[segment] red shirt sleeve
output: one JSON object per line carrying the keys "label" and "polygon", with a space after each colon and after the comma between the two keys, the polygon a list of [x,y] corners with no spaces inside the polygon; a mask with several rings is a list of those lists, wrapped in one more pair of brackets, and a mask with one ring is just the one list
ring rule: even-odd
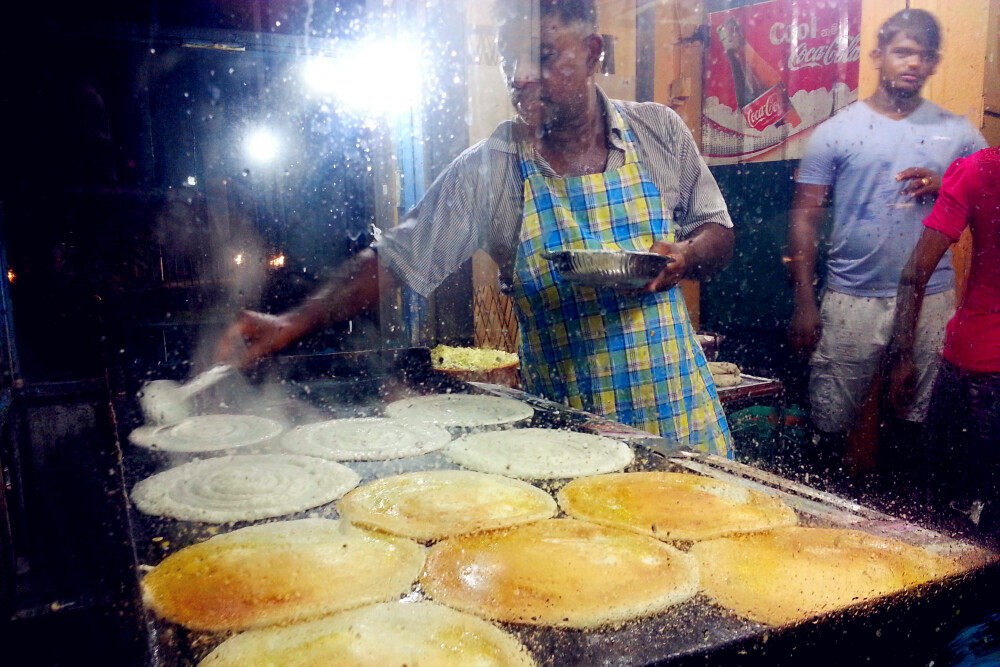
{"label": "red shirt sleeve", "polygon": [[943,233],[954,241],[958,240],[968,223],[971,197],[978,189],[978,172],[977,155],[955,160],[944,174],[941,188],[931,213],[923,222],[925,226]]}

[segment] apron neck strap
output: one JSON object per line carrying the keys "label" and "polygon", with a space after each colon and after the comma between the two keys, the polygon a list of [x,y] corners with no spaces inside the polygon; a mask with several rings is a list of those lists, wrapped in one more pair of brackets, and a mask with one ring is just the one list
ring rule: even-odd
{"label": "apron neck strap", "polygon": [[[639,163],[639,158],[635,142],[634,135],[616,103],[612,102],[608,105],[608,116],[606,120],[609,135],[611,127],[621,127],[625,154],[625,164]],[[533,143],[525,139],[517,140],[517,147],[523,180],[527,180],[529,177],[540,174],[535,158],[537,154]]]}
{"label": "apron neck strap", "polygon": [[611,127],[620,127],[625,151],[625,164],[639,163],[639,158],[634,135],[619,107],[614,101],[609,104],[610,110],[608,121],[609,135]]}

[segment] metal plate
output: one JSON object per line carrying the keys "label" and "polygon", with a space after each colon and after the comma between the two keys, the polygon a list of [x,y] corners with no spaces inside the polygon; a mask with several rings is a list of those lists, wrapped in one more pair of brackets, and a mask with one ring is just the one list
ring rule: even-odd
{"label": "metal plate", "polygon": [[562,250],[562,251],[542,253],[542,257],[552,262],[565,280],[584,286],[626,288],[637,289],[643,287],[657,276],[673,259],[667,256],[646,252],[637,252],[606,250]]}

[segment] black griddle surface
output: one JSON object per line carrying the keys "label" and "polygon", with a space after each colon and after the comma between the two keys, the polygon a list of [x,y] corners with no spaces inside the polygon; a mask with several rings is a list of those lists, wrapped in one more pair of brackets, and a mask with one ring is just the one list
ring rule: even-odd
{"label": "black griddle surface", "polygon": [[[632,444],[638,456],[629,470],[680,470],[719,477],[783,495],[796,508],[806,525],[845,525],[920,543],[947,544],[947,537],[742,464],[686,452],[667,440],[508,388],[461,382],[432,370],[427,348],[278,358],[249,373],[253,407],[268,406],[292,425],[323,419],[379,415],[386,403],[411,395],[454,392],[495,394],[525,401],[535,408],[535,417],[519,426],[580,430],[615,437]],[[844,646],[844,632],[861,639],[862,647],[883,645],[867,629],[905,624],[913,614],[927,615],[926,605],[945,605],[970,582],[994,573],[989,557],[962,576],[903,593],[781,629],[768,628],[729,613],[701,595],[660,614],[628,622],[618,627],[588,631],[499,624],[522,640],[541,665],[655,665],[718,664],[717,660],[741,664],[774,663],[773,655],[806,655],[828,643],[818,656],[830,656]],[[218,526],[148,516],[131,511],[133,536],[140,572],[181,548],[258,521]],[[154,664],[169,667],[194,665],[224,639],[226,635],[190,631],[147,614]],[[361,485],[381,477],[416,470],[455,468],[439,451],[424,456],[380,462],[344,462],[362,475]],[[128,486],[171,464],[143,449],[124,445]],[[140,422],[134,384],[119,395],[121,442]],[[202,401],[217,410],[238,412],[250,405],[225,393],[233,388],[222,384]],[[274,521],[308,517],[338,518],[333,503],[295,515],[276,517]],[[566,480],[535,481],[535,485],[554,493]],[[903,656],[895,646],[888,651],[895,659]],[[907,634],[910,647],[920,638]],[[418,584],[411,597],[422,596]]]}

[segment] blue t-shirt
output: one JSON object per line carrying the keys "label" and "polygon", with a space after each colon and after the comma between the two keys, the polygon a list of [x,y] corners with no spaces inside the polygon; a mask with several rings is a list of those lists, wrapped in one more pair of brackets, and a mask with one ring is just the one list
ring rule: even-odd
{"label": "blue t-shirt", "polygon": [[[985,139],[964,117],[953,114],[926,100],[905,119],[894,120],[876,112],[864,101],[856,102],[819,126],[812,135],[800,165],[797,183],[834,186],[834,225],[828,262],[828,288],[849,295],[875,297],[892,297],[896,295],[900,274],[923,230],[921,222],[933,209],[933,197],[912,198],[902,192],[908,182],[896,181],[895,174],[911,167],[926,167],[941,175],[953,161],[988,146]],[[927,294],[940,293],[954,286],[950,252],[945,255],[928,282]]]}

